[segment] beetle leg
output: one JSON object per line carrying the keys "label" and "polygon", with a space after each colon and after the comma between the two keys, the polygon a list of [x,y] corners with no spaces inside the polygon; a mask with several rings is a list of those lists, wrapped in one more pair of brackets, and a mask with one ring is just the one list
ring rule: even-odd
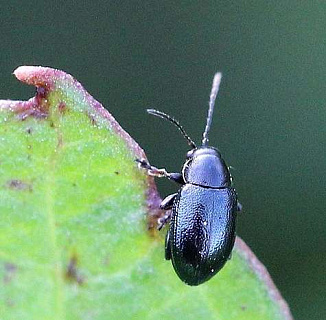
{"label": "beetle leg", "polygon": [[169,173],[169,175],[168,179],[169,179],[179,184],[184,185],[185,183],[183,177],[181,173]]}
{"label": "beetle leg", "polygon": [[157,229],[160,231],[171,219],[171,211],[167,211],[167,213],[162,217],[158,219],[158,224]]}
{"label": "beetle leg", "polygon": [[138,164],[139,168],[145,169],[147,170],[147,174],[151,176],[158,177],[160,178],[165,177],[180,184],[185,184],[182,174],[178,173],[169,173],[163,168],[164,169],[159,169],[154,166],[150,165],[146,160],[142,159],[143,160],[138,159],[134,160],[139,163]]}
{"label": "beetle leg", "polygon": [[166,198],[165,197],[162,201],[160,205],[160,209],[164,210],[168,210],[172,209],[173,203],[175,199],[175,198],[177,195],[177,193],[173,193],[175,194],[168,195]]}
{"label": "beetle leg", "polygon": [[[177,195],[177,193],[175,193],[168,196],[164,199],[163,200],[160,205],[160,209],[164,210],[168,210],[172,209],[173,204],[174,200]],[[171,218],[171,211],[168,211],[164,216],[158,219],[158,225],[157,229],[160,230],[165,226],[165,224],[169,222]]]}
{"label": "beetle leg", "polygon": [[237,202],[237,212],[241,212],[243,208],[243,207],[240,202]]}
{"label": "beetle leg", "polygon": [[157,229],[160,230],[171,220],[171,211],[167,211],[167,212],[164,216],[159,218],[158,220],[158,224]]}
{"label": "beetle leg", "polygon": [[[175,198],[177,195],[177,193],[173,193],[168,196],[161,202],[160,207],[163,210],[171,210],[173,205],[173,202]],[[160,230],[171,220],[171,211],[167,211],[165,215],[162,217],[158,219],[158,225],[157,229]]]}
{"label": "beetle leg", "polygon": [[168,231],[166,235],[165,242],[165,258],[166,260],[170,260],[171,258],[171,252],[170,235],[170,231]]}

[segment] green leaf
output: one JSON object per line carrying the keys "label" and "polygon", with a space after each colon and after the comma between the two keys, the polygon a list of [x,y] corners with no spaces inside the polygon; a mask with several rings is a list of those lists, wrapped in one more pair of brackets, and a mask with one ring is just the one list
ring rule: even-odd
{"label": "green leaf", "polygon": [[267,272],[247,246],[238,237],[232,258],[218,275],[208,282],[197,287],[188,287],[177,278],[169,261],[164,260],[164,235],[154,230],[156,218],[161,213],[158,209],[159,199],[153,180],[138,169],[134,161],[136,157],[145,158],[143,151],[118,124],[110,114],[84,90],[82,86],[70,76],[61,71],[43,67],[19,67],[14,74],[19,80],[37,87],[36,96],[28,101],[0,101],[0,282],[0,320],[22,319],[26,320],[103,319],[251,319],[291,319],[289,309],[273,284]]}

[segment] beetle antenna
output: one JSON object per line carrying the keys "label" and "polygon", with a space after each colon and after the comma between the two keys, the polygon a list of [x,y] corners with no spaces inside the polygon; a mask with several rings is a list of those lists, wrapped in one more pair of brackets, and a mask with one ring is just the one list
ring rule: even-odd
{"label": "beetle antenna", "polygon": [[187,134],[183,128],[177,120],[170,116],[160,111],[153,109],[147,109],[147,112],[152,115],[156,116],[171,122],[172,123],[177,127],[182,134],[187,140],[189,145],[193,148],[196,148],[196,145],[192,140]]}
{"label": "beetle antenna", "polygon": [[202,145],[207,147],[209,141],[208,136],[209,131],[211,126],[213,113],[215,104],[216,97],[219,90],[219,86],[221,81],[222,73],[217,72],[214,76],[211,92],[210,96],[209,107],[208,113],[206,126],[203,135]]}

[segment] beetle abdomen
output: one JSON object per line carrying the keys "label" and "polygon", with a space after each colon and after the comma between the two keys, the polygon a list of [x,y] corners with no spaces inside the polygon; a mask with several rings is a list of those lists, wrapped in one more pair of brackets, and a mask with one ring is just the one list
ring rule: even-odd
{"label": "beetle abdomen", "polygon": [[216,274],[223,266],[227,260],[233,248],[235,237],[235,220],[237,201],[236,193],[233,188],[214,189],[201,187],[195,185],[187,184],[181,188],[177,197],[174,203],[170,231],[171,258],[174,268],[180,279],[190,285],[197,285],[206,281]]}

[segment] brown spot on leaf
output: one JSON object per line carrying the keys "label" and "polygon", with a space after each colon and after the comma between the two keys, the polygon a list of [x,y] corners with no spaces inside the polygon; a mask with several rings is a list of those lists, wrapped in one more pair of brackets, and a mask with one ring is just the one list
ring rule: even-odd
{"label": "brown spot on leaf", "polygon": [[88,116],[90,120],[92,125],[95,126],[97,126],[97,121],[96,123],[95,116],[93,114],[87,113],[87,117]]}
{"label": "brown spot on leaf", "polygon": [[159,207],[162,201],[157,192],[157,190],[153,180],[151,180],[150,185],[150,186],[147,191],[147,207],[148,211],[147,220],[147,226],[149,233],[149,235],[155,237],[157,234],[158,223],[159,219],[164,217],[166,213],[167,212],[163,210]]}
{"label": "brown spot on leaf", "polygon": [[17,266],[15,264],[11,263],[5,263],[4,266],[4,271],[3,283],[5,284],[9,284],[13,279],[17,271]]}
{"label": "brown spot on leaf", "polygon": [[77,257],[76,255],[72,255],[70,259],[69,263],[67,267],[65,275],[66,279],[70,281],[75,282],[79,285],[81,285],[83,284],[85,280],[83,276],[81,276],[79,271],[77,267],[78,261]]}
{"label": "brown spot on leaf", "polygon": [[67,107],[65,102],[60,102],[58,106],[58,109],[61,114],[63,114],[67,111]]}
{"label": "brown spot on leaf", "polygon": [[28,183],[18,179],[11,179],[13,180],[9,180],[6,184],[7,187],[14,190],[23,191],[27,191],[32,192],[32,185]]}

